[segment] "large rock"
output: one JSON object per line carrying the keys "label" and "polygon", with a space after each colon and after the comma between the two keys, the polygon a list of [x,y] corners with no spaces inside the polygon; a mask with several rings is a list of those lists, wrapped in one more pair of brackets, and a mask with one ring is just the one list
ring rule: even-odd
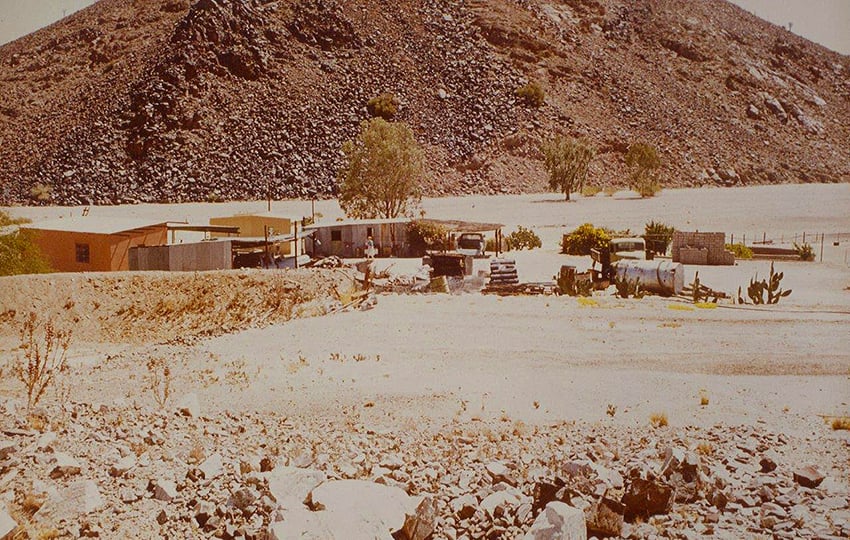
{"label": "large rock", "polygon": [[317,486],[326,481],[327,477],[323,471],[293,467],[279,467],[265,474],[268,481],[269,490],[279,505],[285,508],[291,508],[302,507],[311,491]]}
{"label": "large rock", "polygon": [[435,530],[438,518],[438,507],[435,499],[431,497],[424,497],[413,513],[406,516],[405,522],[399,534],[394,535],[399,540],[425,540],[430,537]]}
{"label": "large rock", "polygon": [[12,537],[12,533],[16,530],[17,524],[15,521],[4,508],[0,508],[0,540],[5,540]]}
{"label": "large rock", "polygon": [[215,453],[203,461],[198,467],[203,474],[205,480],[211,480],[221,475],[224,471],[223,459],[220,453]]}
{"label": "large rock", "polygon": [[364,521],[382,524],[381,529],[390,533],[398,531],[403,527],[408,514],[415,512],[418,501],[399,488],[360,480],[338,480],[323,483],[311,491],[308,501],[308,506],[315,510],[324,510],[337,515],[361,516]]}
{"label": "large rock", "polygon": [[104,501],[98,489],[96,482],[92,480],[79,480],[72,483],[66,488],[52,495],[32,518],[34,522],[54,524],[63,520],[67,521],[92,512],[103,506]]}
{"label": "large rock", "polygon": [[81,467],[78,461],[69,455],[61,452],[54,453],[53,459],[54,465],[50,473],[50,477],[54,479],[79,474],[81,471]]}
{"label": "large rock", "polygon": [[665,451],[665,461],[661,469],[661,477],[676,490],[676,502],[689,503],[696,501],[699,497],[703,485],[703,481],[699,470],[700,464],[700,457],[694,453],[671,447]]}
{"label": "large rock", "polygon": [[672,487],[654,479],[646,479],[639,477],[631,477],[628,482],[626,489],[621,501],[626,506],[625,517],[630,520],[637,516],[644,517],[659,514],[665,514],[669,512],[674,501],[675,491]]}
{"label": "large rock", "polygon": [[621,536],[623,531],[625,506],[617,501],[605,497],[602,498],[585,510],[587,528],[590,533],[603,537],[616,536]]}
{"label": "large rock", "polygon": [[810,488],[815,488],[819,486],[824,479],[826,477],[814,467],[809,465],[809,466],[802,467],[793,472],[793,476],[795,481],[802,486]]}
{"label": "large rock", "polygon": [[289,540],[293,539],[306,540],[394,540],[392,536],[385,528],[383,523],[367,520],[354,513],[327,511],[310,511],[304,508],[299,508],[287,511],[283,515],[283,520],[271,524],[268,533],[268,539],[273,540]]}
{"label": "large rock", "polygon": [[524,540],[587,540],[587,534],[584,513],[580,510],[558,501],[554,501],[547,504],[543,511],[536,518],[531,528],[524,537]]}

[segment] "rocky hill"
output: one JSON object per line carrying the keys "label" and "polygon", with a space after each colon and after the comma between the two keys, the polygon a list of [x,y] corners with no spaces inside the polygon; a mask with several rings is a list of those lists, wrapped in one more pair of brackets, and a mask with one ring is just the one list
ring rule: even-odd
{"label": "rocky hill", "polygon": [[[359,0],[250,0],[103,0],[53,25],[0,48],[0,204],[48,202],[70,204],[298,197],[332,194],[341,157],[340,145],[356,133],[370,98],[389,91],[400,100],[396,119],[409,123],[426,150],[431,173],[427,190],[432,194],[519,192],[543,188],[545,178],[537,143],[556,131],[590,138],[600,151],[591,171],[591,184],[623,184],[623,156],[631,142],[648,141],[662,150],[667,185],[850,181],[850,59],[771,25],[722,0],[472,0],[462,3],[443,0],[400,0],[388,3]],[[517,97],[516,89],[531,80],[545,89],[545,103],[537,109]]]}

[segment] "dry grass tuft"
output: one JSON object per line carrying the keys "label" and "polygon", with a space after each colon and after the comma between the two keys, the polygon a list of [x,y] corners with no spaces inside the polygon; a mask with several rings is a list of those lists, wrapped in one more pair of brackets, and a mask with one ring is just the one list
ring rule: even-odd
{"label": "dry grass tuft", "polygon": [[696,450],[697,453],[704,456],[713,456],[715,451],[714,447],[711,443],[707,442],[702,442],[697,445]]}
{"label": "dry grass tuft", "polygon": [[708,406],[710,401],[706,391],[701,389],[700,394],[700,405],[703,407]]}
{"label": "dry grass tuft", "polygon": [[650,424],[654,427],[658,428],[659,427],[665,427],[669,425],[667,414],[662,412],[660,413],[653,413],[650,417]]}
{"label": "dry grass tuft", "polygon": [[831,426],[833,430],[850,430],[850,417],[846,416],[836,417],[832,418]]}

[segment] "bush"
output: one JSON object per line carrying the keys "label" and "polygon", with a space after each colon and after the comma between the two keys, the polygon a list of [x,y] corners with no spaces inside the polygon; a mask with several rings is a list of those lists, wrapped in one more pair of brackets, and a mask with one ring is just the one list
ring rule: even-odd
{"label": "bush", "polygon": [[397,112],[398,106],[398,100],[392,93],[383,93],[369,100],[367,104],[367,110],[371,117],[380,117],[388,121],[394,117]]}
{"label": "bush", "polygon": [[[7,235],[0,232],[0,276],[7,275],[42,273],[51,271],[50,266],[41,251],[35,243],[32,232],[23,230],[14,230],[10,229]],[[14,219],[4,212],[0,211],[0,229],[29,222],[25,219]]]}
{"label": "bush", "polygon": [[813,247],[810,244],[806,243],[799,245],[795,242],[793,245],[793,247],[801,261],[815,261],[815,255]]}
{"label": "bush", "polygon": [[522,99],[525,104],[532,107],[539,107],[543,105],[545,100],[545,93],[539,83],[532,81],[523,86],[518,88],[515,92],[518,97]]}
{"label": "bush", "polygon": [[652,197],[659,193],[663,189],[658,182],[648,177],[644,177],[636,181],[633,186],[634,190],[643,198],[647,198]]}
{"label": "bush", "polygon": [[591,223],[585,223],[577,228],[569,234],[563,237],[561,248],[562,253],[573,255],[589,255],[592,249],[601,249],[607,247],[611,237],[608,231],[603,228],[595,228]]}
{"label": "bush", "polygon": [[629,149],[625,157],[626,163],[630,170],[630,187],[640,194],[643,197],[651,197],[657,194],[662,189],[656,177],[656,172],[661,166],[661,162],[655,147],[649,144],[641,143],[634,143]]}
{"label": "bush", "polygon": [[18,358],[14,365],[14,372],[17,379],[25,385],[27,392],[27,412],[35,407],[47,389],[54,381],[58,373],[66,369],[66,357],[71,337],[71,331],[57,330],[49,318],[43,326],[38,324],[37,315],[31,311],[29,315],[24,321],[21,331],[21,347],[24,359]]}
{"label": "bush", "polygon": [[508,251],[539,248],[542,247],[542,242],[538,235],[529,229],[519,226],[517,231],[511,233],[505,237],[505,246]]}
{"label": "bush", "polygon": [[662,255],[666,253],[672,239],[675,228],[667,225],[662,222],[655,222],[654,220],[645,224],[645,233],[643,237],[649,250],[656,254]]}
{"label": "bush", "polygon": [[745,245],[741,243],[737,243],[735,244],[726,244],[725,249],[733,253],[736,259],[753,259],[753,253],[751,249]]}
{"label": "bush", "polygon": [[583,186],[581,190],[581,195],[584,197],[594,197],[603,190],[598,186],[593,186],[587,185],[589,186]]}
{"label": "bush", "polygon": [[485,242],[485,252],[491,252],[495,253],[497,250],[497,243],[495,238],[488,238]]}
{"label": "bush", "polygon": [[444,250],[449,248],[448,241],[448,230],[441,225],[425,221],[411,221],[406,228],[408,241],[412,251],[415,256],[423,256],[427,250]]}

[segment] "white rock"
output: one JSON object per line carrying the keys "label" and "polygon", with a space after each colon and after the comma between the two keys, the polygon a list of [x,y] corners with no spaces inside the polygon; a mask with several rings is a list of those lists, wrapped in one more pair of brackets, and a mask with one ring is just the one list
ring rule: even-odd
{"label": "white rock", "polygon": [[392,535],[384,529],[384,523],[372,521],[359,515],[344,512],[324,511],[312,512],[303,508],[284,512],[284,519],[270,525],[268,539],[273,540],[290,540],[296,538],[300,540],[393,540]]}
{"label": "white rock", "polygon": [[120,477],[122,476],[136,465],[136,458],[134,454],[130,454],[120,459],[110,468],[109,472],[110,476],[116,477]]}
{"label": "white rock", "polygon": [[535,520],[531,528],[525,536],[523,540],[587,540],[587,533],[585,519],[583,512],[562,502],[554,501],[548,504]]}
{"label": "white rock", "polygon": [[360,516],[370,523],[381,523],[383,532],[395,532],[403,527],[407,513],[414,513],[419,500],[411,497],[400,488],[359,480],[340,480],[323,483],[310,492],[310,501],[314,508],[343,515]]}
{"label": "white rock", "polygon": [[492,493],[486,497],[481,501],[480,505],[490,516],[494,516],[495,509],[500,506],[517,506],[520,502],[520,498],[514,493],[511,491],[505,490]]}
{"label": "white rock", "polygon": [[219,453],[215,453],[207,458],[199,465],[199,469],[202,471],[206,480],[210,480],[219,476],[223,473],[223,458]]}
{"label": "white rock", "polygon": [[156,486],[154,490],[154,498],[158,500],[168,502],[177,497],[177,492],[176,485],[172,480],[156,480]]}
{"label": "white rock", "polygon": [[269,490],[279,505],[285,508],[292,508],[303,507],[305,501],[312,490],[327,479],[326,475],[322,471],[292,467],[279,467],[264,474],[268,480]]}
{"label": "white rock", "polygon": [[62,520],[69,520],[94,511],[103,506],[104,502],[95,481],[91,480],[79,480],[72,483],[66,488],[52,495],[33,517],[33,521],[54,524]]}
{"label": "white rock", "polygon": [[56,478],[68,476],[80,473],[81,467],[78,461],[69,455],[61,452],[56,452],[51,461],[54,465],[50,473],[50,478]]}
{"label": "white rock", "polygon": [[57,438],[57,434],[54,432],[45,432],[39,436],[36,442],[36,449],[42,451],[49,449],[56,442]]}
{"label": "white rock", "polygon": [[4,508],[0,508],[0,538],[5,540],[7,536],[11,538],[11,533],[17,528],[17,524],[13,518],[9,514]]}

